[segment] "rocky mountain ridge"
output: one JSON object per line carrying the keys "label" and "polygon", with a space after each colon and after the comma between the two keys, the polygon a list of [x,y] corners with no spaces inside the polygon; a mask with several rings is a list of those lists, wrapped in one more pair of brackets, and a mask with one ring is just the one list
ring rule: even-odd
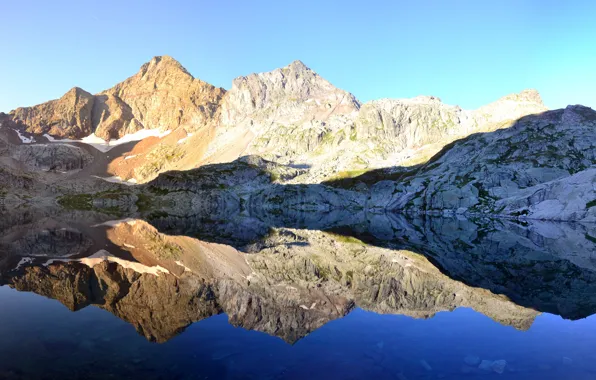
{"label": "rocky mountain ridge", "polygon": [[[274,71],[237,78],[227,93],[193,78],[178,62],[168,57],[157,57],[143,66],[138,74],[96,96],[76,89],[68,93],[64,101],[55,101],[2,116],[0,132],[1,168],[8,178],[3,193],[27,186],[31,189],[49,188],[52,194],[84,192],[85,207],[124,207],[126,213],[149,188],[163,192],[152,198],[186,213],[207,207],[217,214],[241,207],[275,213],[348,209],[417,213],[481,215],[591,222],[596,220],[594,121],[596,112],[587,107],[571,106],[564,110],[546,111],[536,90],[509,95],[473,111],[443,104],[437,97],[422,96],[411,99],[384,99],[361,104],[353,95],[335,87],[299,61]],[[97,149],[93,144],[59,141],[31,135],[24,131],[90,131],[99,126],[111,136],[121,136],[141,128],[162,128],[164,123],[170,134]],[[124,195],[118,202],[102,193],[91,206],[92,192],[119,191]],[[75,129],[62,128],[55,120],[71,120]],[[38,124],[28,127],[22,119]]]}
{"label": "rocky mountain ridge", "polygon": [[[133,179],[138,182],[146,182],[165,170],[184,170],[208,163],[226,163],[245,155],[255,154],[276,162],[311,168],[297,182],[310,183],[348,173],[399,164],[417,163],[439,150],[442,146],[458,137],[503,127],[521,116],[546,110],[537,92],[532,90],[510,95],[474,111],[467,111],[455,106],[444,105],[437,97],[421,96],[411,99],[383,99],[362,104],[350,93],[335,87],[300,61],[296,61],[281,69],[236,78],[228,92],[194,78],[173,58],[165,56],[155,58],[142,66],[138,73],[113,87],[94,96],[76,87],[60,98],[37,106],[20,108],[0,116],[0,125],[39,136],[45,133],[58,138],[78,139],[92,135],[105,140],[113,140],[145,130],[175,130],[175,138],[163,139],[153,146],[134,150],[127,156],[110,157],[109,173],[124,180]],[[127,157],[135,158],[128,163]]]}
{"label": "rocky mountain ridge", "polygon": [[156,129],[171,130],[184,125],[192,130],[206,123],[214,117],[225,90],[219,89],[193,77],[177,61],[167,56],[158,56],[142,66],[137,74],[109,89],[93,95],[77,87],[70,90],[62,97],[36,106],[17,108],[0,119],[10,127],[38,135],[47,134],[57,138],[66,138],[79,139],[93,134],[105,140],[116,139],[143,129]]}

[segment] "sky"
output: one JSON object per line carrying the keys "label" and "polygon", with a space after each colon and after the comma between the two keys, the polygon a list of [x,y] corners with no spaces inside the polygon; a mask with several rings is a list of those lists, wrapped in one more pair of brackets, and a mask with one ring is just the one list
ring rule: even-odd
{"label": "sky", "polygon": [[137,73],[141,65],[157,55],[169,55],[175,58],[194,76],[217,86],[229,89],[235,77],[272,70],[299,59],[336,86],[351,92],[361,101],[429,95],[437,96],[446,103],[472,109],[495,100],[502,96],[528,88],[537,88],[548,108],[560,108],[572,103],[596,107],[596,1],[507,0],[493,1],[442,0],[292,1],[230,0],[190,1],[108,0],[96,1],[0,0],[0,111],[7,112],[19,106],[29,106],[60,97],[75,85],[95,94]]}

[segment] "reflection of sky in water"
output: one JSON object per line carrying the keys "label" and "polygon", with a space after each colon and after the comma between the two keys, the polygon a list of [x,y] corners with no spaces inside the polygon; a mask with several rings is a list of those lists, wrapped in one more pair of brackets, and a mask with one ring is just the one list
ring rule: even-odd
{"label": "reflection of sky in water", "polygon": [[[596,333],[595,317],[572,322],[549,314],[539,315],[528,332],[501,325],[470,309],[458,309],[453,312],[441,312],[427,320],[395,315],[381,315],[357,309],[344,318],[329,322],[292,346],[275,337],[230,326],[225,315],[219,315],[191,325],[184,333],[163,344],[151,343],[137,333],[132,326],[109,313],[96,307],[89,307],[73,313],[58,302],[30,293],[18,292],[6,287],[0,287],[0,378],[38,378],[42,375],[63,378],[104,378],[111,374],[118,377],[199,379],[203,378],[256,379],[349,379],[371,378],[386,379],[447,379],[495,377],[506,379],[593,379],[596,375],[596,354],[593,349]],[[513,372],[506,371],[503,375],[489,373],[463,374],[464,356],[471,354],[489,360],[505,359]],[[422,364],[422,360],[432,367],[432,372]]]}

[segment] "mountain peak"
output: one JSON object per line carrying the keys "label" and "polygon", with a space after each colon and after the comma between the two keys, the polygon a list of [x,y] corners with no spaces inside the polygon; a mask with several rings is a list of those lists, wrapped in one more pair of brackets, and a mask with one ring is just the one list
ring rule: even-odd
{"label": "mountain peak", "polygon": [[79,87],[75,87],[77,86],[73,87],[68,91],[64,94],[62,98],[69,96],[82,96],[80,95],[87,96],[92,96],[90,93]]}
{"label": "mountain peak", "polygon": [[162,55],[164,56],[155,56],[148,62],[151,64],[158,64],[169,65],[167,64],[181,65],[177,60],[172,57],[167,55]]}
{"label": "mountain peak", "polygon": [[166,55],[161,56],[156,56],[142,66],[139,72],[142,77],[149,73],[165,71],[166,72],[173,72],[180,71],[188,75],[192,76],[179,62],[170,56]]}
{"label": "mountain peak", "polygon": [[290,68],[296,70],[310,70],[310,68],[305,65],[301,60],[295,60],[285,67],[286,68]]}
{"label": "mountain peak", "polygon": [[536,89],[525,89],[518,93],[513,93],[506,96],[499,100],[510,100],[518,102],[529,102],[538,104],[543,105],[542,99],[539,93]]}
{"label": "mountain peak", "polygon": [[541,97],[539,93],[536,89],[525,89],[519,93],[520,98],[521,98],[528,101],[532,101],[536,103],[543,104],[542,98]]}

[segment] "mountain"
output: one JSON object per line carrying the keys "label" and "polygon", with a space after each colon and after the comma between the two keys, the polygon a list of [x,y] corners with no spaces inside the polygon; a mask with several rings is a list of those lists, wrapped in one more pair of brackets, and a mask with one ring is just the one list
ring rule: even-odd
{"label": "mountain", "polygon": [[[570,106],[563,110],[547,110],[535,89],[512,94],[472,111],[445,104],[435,96],[420,96],[410,99],[380,99],[361,104],[352,94],[337,88],[298,60],[280,69],[236,78],[227,92],[192,77],[178,62],[169,57],[156,57],[142,67],[138,74],[95,96],[75,88],[61,99],[0,115],[0,167],[7,179],[1,190],[9,195],[22,186],[30,196],[45,188],[51,197],[74,193],[98,193],[120,189],[124,211],[137,207],[126,202],[155,187],[167,193],[163,198],[181,212],[192,212],[212,200],[215,214],[238,207],[260,212],[296,212],[362,208],[379,211],[387,210],[414,213],[483,215],[591,222],[596,220],[594,177],[596,173],[594,111],[584,106]],[[81,142],[57,141],[40,133],[64,137],[85,137]],[[121,185],[148,184],[124,190]],[[100,195],[97,205],[111,203]]]}
{"label": "mountain", "polygon": [[96,135],[105,139],[117,139],[129,133],[133,133],[140,129],[160,129],[172,130],[182,126],[192,132],[212,120],[216,114],[225,91],[193,77],[180,63],[168,56],[154,58],[149,62],[143,65],[138,73],[113,87],[98,94],[94,106],[93,117]]}
{"label": "mountain", "polygon": [[294,181],[300,183],[311,183],[354,174],[366,170],[397,165],[410,165],[424,161],[454,139],[474,133],[506,127],[519,117],[546,110],[537,91],[531,90],[506,96],[493,103],[473,111],[443,104],[437,97],[421,96],[411,99],[383,99],[362,104],[351,94],[334,86],[299,60],[280,69],[236,78],[227,92],[192,77],[182,65],[169,56],[155,58],[142,66],[138,73],[113,87],[96,95],[75,88],[60,99],[32,107],[20,108],[0,118],[3,125],[17,129],[23,133],[48,134],[57,138],[81,138],[92,135],[105,140],[114,140],[146,130],[172,131],[171,136],[164,137],[151,134],[129,151],[109,156],[107,172],[125,181],[148,182],[160,173],[169,170],[187,170],[204,164],[230,162],[244,155],[257,155],[277,163],[311,168]]}
{"label": "mountain", "polygon": [[279,157],[290,159],[304,153],[312,152],[321,144],[326,136],[348,125],[357,114],[360,104],[352,94],[337,88],[299,61],[295,61],[286,67],[265,73],[255,74],[235,79],[231,88],[225,96],[221,106],[221,112],[217,134],[207,153],[206,161],[210,163],[226,162],[247,154],[257,154],[266,158]]}
{"label": "mountain", "polygon": [[342,175],[350,176],[353,172],[401,164],[417,163],[437,152],[443,146],[459,137],[473,133],[506,127],[522,116],[547,111],[536,90],[526,90],[518,94],[509,95],[477,110],[467,111],[455,106],[444,105],[437,97],[421,96],[411,99],[383,99],[362,104],[351,94],[337,88],[308,68],[299,60],[281,69],[237,78],[223,100],[217,135],[207,151],[206,163],[228,162],[243,155],[258,155],[275,162],[311,168],[297,182],[312,183]]}
{"label": "mountain", "polygon": [[36,134],[48,134],[54,137],[79,139],[93,134],[105,140],[116,139],[143,129],[160,129],[170,130],[182,126],[186,126],[193,130],[211,120],[217,111],[219,103],[225,91],[194,78],[173,58],[166,56],[158,56],[142,66],[138,73],[113,87],[94,96],[76,86],[59,99],[31,107],[18,108],[8,114],[11,124],[20,130]]}
{"label": "mountain", "polygon": [[[482,134],[474,134],[453,143],[422,165],[414,168],[399,168],[378,172],[362,180],[375,183],[370,190],[370,206],[385,209],[444,214],[449,213],[474,213],[556,220],[596,221],[596,186],[596,111],[584,106],[569,106],[563,110],[557,110],[522,117],[509,128]],[[350,188],[354,183],[343,182]]]}
{"label": "mountain", "polygon": [[95,98],[89,93],[75,86],[59,99],[50,101],[36,106],[19,108],[11,112],[8,116],[9,122],[14,123],[16,128],[35,134],[48,134],[59,137],[76,138],[87,136],[93,132],[92,111]]}

